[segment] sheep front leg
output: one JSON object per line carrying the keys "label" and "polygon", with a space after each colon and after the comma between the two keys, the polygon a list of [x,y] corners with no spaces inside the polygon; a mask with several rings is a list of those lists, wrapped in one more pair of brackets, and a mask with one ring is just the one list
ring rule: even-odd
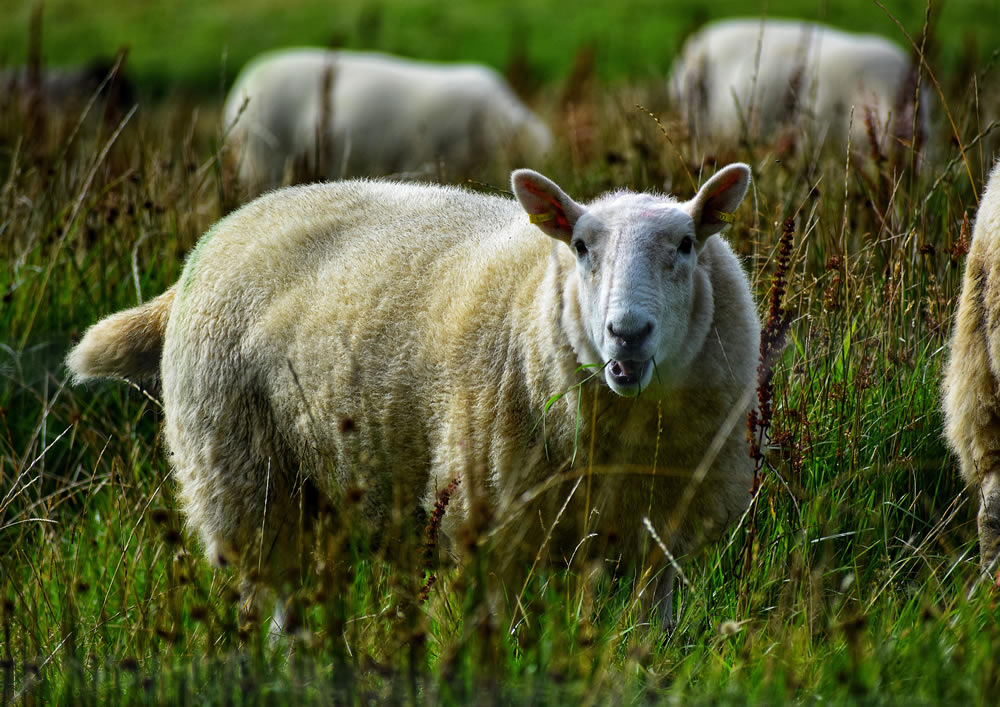
{"label": "sheep front leg", "polygon": [[644,619],[649,619],[655,615],[665,634],[671,633],[674,627],[673,610],[676,571],[673,565],[668,565],[645,591],[642,597],[642,613]]}
{"label": "sheep front leg", "polygon": [[657,611],[660,621],[661,626],[666,633],[672,633],[674,626],[673,610],[674,598],[674,590],[676,583],[676,569],[671,565],[663,572],[657,590]]}

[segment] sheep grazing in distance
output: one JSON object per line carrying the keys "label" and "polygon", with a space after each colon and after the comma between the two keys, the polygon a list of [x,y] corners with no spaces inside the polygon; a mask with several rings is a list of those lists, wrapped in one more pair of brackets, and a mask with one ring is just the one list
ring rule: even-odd
{"label": "sheep grazing in distance", "polygon": [[29,103],[40,102],[45,108],[62,111],[80,109],[96,95],[99,99],[103,99],[105,111],[116,115],[126,112],[135,101],[135,92],[131,82],[122,71],[118,61],[98,57],[84,66],[48,67],[19,67],[0,70],[0,100],[7,101],[13,97]]}
{"label": "sheep grazing in distance", "polygon": [[730,19],[710,23],[689,38],[673,65],[668,87],[673,103],[679,108],[693,136],[704,141],[735,141],[745,138],[769,141],[820,141],[842,149],[848,141],[866,151],[870,145],[869,126],[883,153],[900,145],[922,145],[927,134],[927,91],[923,90],[914,134],[916,69],[904,49],[878,34],[852,34],[821,24],[795,20]]}
{"label": "sheep grazing in distance", "polygon": [[747,278],[721,232],[746,194],[751,170],[735,163],[719,171],[688,201],[622,190],[581,205],[538,172],[521,169],[511,175],[516,201],[452,187],[364,180],[293,187],[271,192],[224,218],[201,239],[174,287],[146,304],[111,316],[90,328],[66,360],[78,383],[96,377],[161,378],[166,435],[182,508],[213,563],[236,565],[256,582],[278,589],[296,583],[306,559],[296,549],[314,542],[316,508],[361,508],[366,532],[382,548],[411,548],[442,490],[452,490],[440,527],[440,552],[459,557],[487,526],[494,593],[513,604],[534,560],[581,570],[597,560],[642,575],[643,606],[670,623],[676,561],[723,533],[749,507],[752,472],[745,429],[755,386],[760,326]]}
{"label": "sheep grazing in distance", "polygon": [[982,566],[988,571],[996,572],[1000,548],[1000,392],[1000,274],[1000,161],[994,167],[979,206],[969,253],[966,261],[961,293],[951,335],[950,354],[943,385],[943,408],[945,415],[945,435],[950,446],[959,459],[962,476],[979,502],[978,523]]}
{"label": "sheep grazing in distance", "polygon": [[420,62],[378,53],[301,48],[270,52],[255,59],[242,70],[227,98],[224,110],[225,126],[234,125],[230,137],[235,149],[239,178],[254,194],[281,184],[289,167],[304,167],[307,174],[325,178],[407,174],[438,175],[442,169],[449,175],[469,175],[502,156],[537,160],[549,150],[554,140],[548,127],[518,99],[498,72],[481,65]]}

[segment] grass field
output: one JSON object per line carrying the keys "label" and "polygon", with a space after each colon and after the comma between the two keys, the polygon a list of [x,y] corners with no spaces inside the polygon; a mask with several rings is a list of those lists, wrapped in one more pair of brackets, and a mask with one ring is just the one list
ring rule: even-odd
{"label": "grass field", "polygon": [[[884,0],[882,10],[870,0],[767,0],[703,2],[699,0],[632,0],[575,2],[570,11],[564,3],[529,0],[476,0],[448,4],[433,0],[287,0],[279,8],[266,0],[154,0],[138,3],[115,0],[97,5],[79,0],[45,0],[43,59],[53,65],[83,63],[96,55],[113,56],[121,46],[129,46],[128,70],[142,88],[157,95],[177,88],[209,96],[218,94],[221,74],[230,78],[254,54],[276,47],[307,44],[378,49],[426,59],[482,61],[503,70],[514,62],[527,68],[538,81],[551,82],[566,78],[580,50],[593,50],[597,75],[605,80],[664,76],[685,35],[706,19],[742,14],[803,17],[825,21],[851,30],[883,33],[906,45],[906,40],[887,12],[914,36],[924,22],[925,6],[904,0]],[[935,3],[936,37],[940,44],[933,53],[938,68],[948,74],[962,62],[986,60],[1000,44],[1000,30],[992,20],[1000,8],[995,0]],[[15,66],[26,62],[32,1],[0,0],[0,62]]]}
{"label": "grass field", "polygon": [[[975,206],[1000,130],[982,137],[996,111],[1000,69],[988,59],[997,43],[996,2],[949,4],[940,11],[929,66],[939,72],[944,97],[921,171],[911,170],[907,154],[879,154],[869,144],[807,160],[753,142],[729,147],[691,145],[653,77],[665,73],[678,39],[703,11],[693,2],[673,3],[669,19],[653,1],[586,5],[571,17],[553,3],[495,2],[441,6],[401,0],[379,4],[290,2],[280,14],[260,3],[178,3],[187,18],[173,27],[156,18],[167,3],[109,5],[106,11],[66,0],[46,3],[44,46],[51,62],[70,62],[130,40],[129,69],[156,92],[183,85],[204,96],[145,101],[136,112],[78,122],[79,111],[26,114],[17,100],[0,102],[0,492],[0,704],[232,703],[239,704],[418,703],[637,704],[996,704],[1000,694],[998,591],[979,574],[973,507],[941,440],[940,377]],[[744,259],[765,316],[783,222],[794,219],[793,244],[783,303],[792,317],[788,346],[776,366],[772,452],[751,511],[726,540],[689,562],[672,634],[642,622],[633,605],[631,579],[597,580],[575,570],[544,573],[526,598],[526,617],[513,629],[482,600],[488,545],[460,568],[441,569],[426,603],[416,600],[425,575],[402,572],[365,551],[363,539],[343,538],[332,561],[294,598],[288,635],[271,641],[266,614],[240,622],[235,576],[209,568],[178,514],[161,437],[162,414],[155,395],[113,383],[71,388],[61,359],[86,326],[104,315],[150,298],[176,280],[185,256],[208,227],[238,202],[218,141],[219,46],[229,45],[228,68],[260,48],[290,40],[370,45],[439,58],[476,58],[506,67],[520,42],[543,87],[537,105],[560,137],[544,170],[581,199],[621,185],[691,194],[691,180],[737,158],[753,166],[753,189],[728,236]],[[854,28],[893,30],[882,9],[857,1],[820,3],[815,14]],[[592,42],[598,49],[597,80],[576,80],[571,105],[558,101],[579,49]],[[27,11],[18,4],[0,31],[0,44],[16,64],[26,44]],[[924,9],[889,3],[909,31],[919,31]],[[634,32],[600,32],[637,16],[653,17]],[[490,26],[491,42],[478,41],[469,27]],[[787,14],[791,3],[769,2],[770,14]]]}

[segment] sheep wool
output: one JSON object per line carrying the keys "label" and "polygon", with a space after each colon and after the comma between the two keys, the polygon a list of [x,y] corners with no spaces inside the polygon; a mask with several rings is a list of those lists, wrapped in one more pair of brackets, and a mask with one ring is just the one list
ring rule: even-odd
{"label": "sheep wool", "polygon": [[287,169],[296,165],[314,175],[330,179],[355,176],[440,174],[466,175],[503,157],[541,158],[554,142],[549,128],[517,98],[504,79],[495,71],[483,65],[422,62],[374,52],[298,48],[270,52],[257,57],[242,70],[225,101],[224,118],[240,181],[255,193],[281,185]]}
{"label": "sheep wool", "polygon": [[980,203],[964,273],[960,298],[953,324],[949,359],[943,384],[943,404],[946,440],[959,460],[961,474],[979,503],[978,518],[981,558],[984,569],[995,572],[1000,548],[1000,392],[1000,248],[1000,161],[993,169]]}
{"label": "sheep wool", "polygon": [[688,201],[621,190],[580,205],[543,175],[527,169],[512,173],[515,200],[448,187],[364,180],[295,187],[269,193],[224,218],[205,235],[189,257],[178,282],[159,298],[93,325],[67,359],[78,383],[94,377],[162,377],[165,431],[181,506],[212,562],[235,565],[261,583],[278,589],[296,581],[304,561],[297,549],[318,508],[360,504],[366,532],[387,548],[419,532],[443,489],[453,489],[440,526],[442,553],[462,557],[471,531],[490,544],[493,573],[509,598],[517,595],[533,563],[608,562],[618,571],[653,571],[642,600],[669,624],[676,562],[718,536],[744,513],[750,501],[752,465],[745,436],[745,416],[753,404],[760,326],[746,274],[720,232],[745,196],[751,174],[746,164],[721,169]]}

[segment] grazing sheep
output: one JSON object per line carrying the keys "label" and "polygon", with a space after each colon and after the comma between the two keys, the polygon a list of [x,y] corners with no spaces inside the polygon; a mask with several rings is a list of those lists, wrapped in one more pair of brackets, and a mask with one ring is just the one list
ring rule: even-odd
{"label": "grazing sheep", "polygon": [[296,164],[321,177],[367,176],[415,172],[438,174],[441,165],[450,174],[466,174],[511,151],[535,160],[549,149],[553,141],[550,131],[516,96],[498,73],[482,65],[419,62],[377,53],[302,48],[272,52],[258,57],[244,68],[228,96],[224,112],[226,126],[236,124],[231,136],[236,147],[239,179],[255,192],[281,185],[287,167]]}
{"label": "grazing sheep", "polygon": [[81,108],[95,95],[104,100],[104,111],[116,114],[123,113],[131,107],[135,100],[135,94],[132,84],[122,71],[119,62],[103,58],[98,58],[81,67],[19,67],[0,70],[0,94],[3,102],[13,97],[29,101],[40,101],[46,108],[63,111]]}
{"label": "grazing sheep", "polygon": [[943,400],[946,439],[959,459],[961,474],[979,500],[978,522],[982,566],[995,572],[1000,548],[1000,335],[997,330],[1000,325],[1000,161],[992,172],[980,204],[970,249],[966,262],[961,294],[953,326],[949,360],[944,380]]}
{"label": "grazing sheep", "polygon": [[663,569],[658,585],[647,587],[643,600],[669,622],[676,562],[667,562],[641,520],[646,516],[673,557],[687,556],[739,518],[749,504],[752,470],[744,428],[755,382],[759,324],[746,275],[720,232],[744,197],[751,173],[745,164],[722,169],[689,201],[619,190],[582,206],[537,171],[517,170],[511,177],[517,201],[446,187],[376,181],[347,181],[275,190],[228,216],[207,233],[190,256],[178,283],[150,303],[113,315],[92,327],[67,359],[78,383],[94,377],[161,378],[166,432],[181,505],[213,562],[237,564],[264,584],[279,588],[298,579],[298,533],[318,505],[339,508],[360,497],[369,532],[385,547],[399,547],[406,532],[419,539],[418,508],[430,512],[441,490],[454,488],[440,528],[445,552],[461,554],[477,518],[491,517],[494,568],[508,593],[517,592],[533,560],[608,559],[624,570]]}
{"label": "grazing sheep", "polygon": [[[849,130],[853,144],[868,146],[868,121],[883,151],[893,146],[885,138],[913,143],[913,113],[916,71],[906,53],[895,43],[878,35],[849,33],[819,24],[794,20],[731,19],[708,24],[688,39],[673,67],[668,89],[693,134],[702,139],[734,141],[746,136],[767,141],[779,137],[779,129],[791,129],[797,138],[805,134],[841,148],[847,143]],[[923,98],[918,113],[917,144],[926,137],[927,103]]]}

